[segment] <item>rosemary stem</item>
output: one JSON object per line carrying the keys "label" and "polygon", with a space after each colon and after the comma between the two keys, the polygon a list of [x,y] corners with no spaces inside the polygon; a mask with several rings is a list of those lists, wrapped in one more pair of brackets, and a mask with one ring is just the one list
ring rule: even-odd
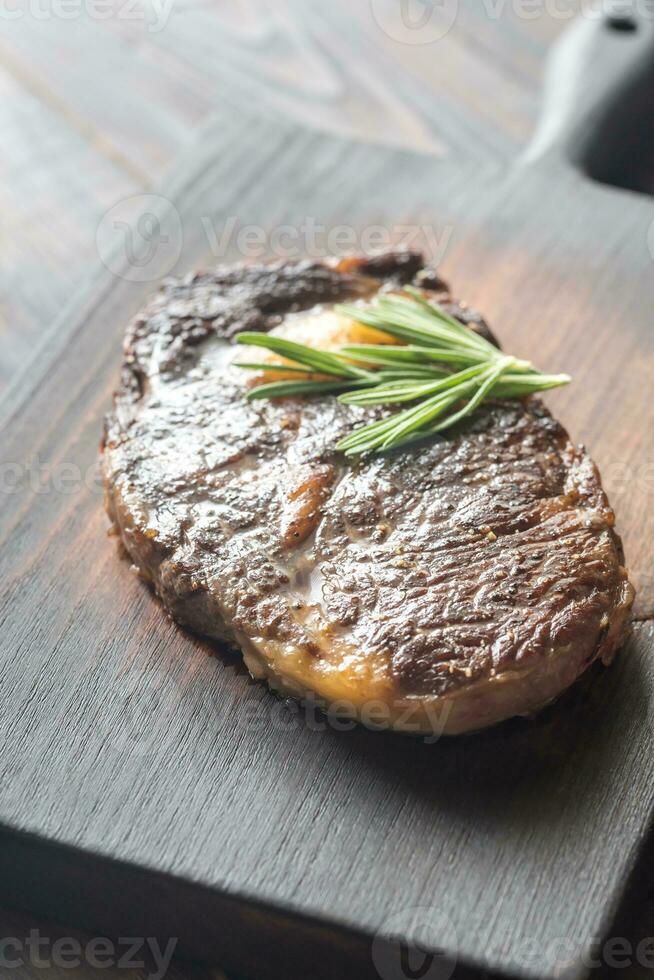
{"label": "rosemary stem", "polygon": [[289,373],[292,377],[256,386],[246,394],[249,400],[313,395],[336,396],[342,404],[362,407],[389,406],[411,402],[415,404],[358,427],[338,443],[336,448],[350,456],[405,447],[456,425],[475,412],[487,398],[524,398],[536,392],[568,383],[571,379],[565,374],[542,374],[528,361],[505,355],[485,338],[463,324],[411,286],[401,293],[385,293],[366,306],[348,305],[336,306],[336,311],[385,334],[397,344],[347,344],[336,353],[317,349],[271,334],[247,332],[237,335],[238,343],[267,349],[283,359],[280,363],[239,362],[236,367],[274,374]]}

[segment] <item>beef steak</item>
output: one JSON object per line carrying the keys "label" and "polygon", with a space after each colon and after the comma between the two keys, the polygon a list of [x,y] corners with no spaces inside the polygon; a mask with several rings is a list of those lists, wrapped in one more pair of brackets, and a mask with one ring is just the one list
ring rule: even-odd
{"label": "beef steak", "polygon": [[489,403],[445,437],[393,454],[347,461],[333,449],[339,438],[371,416],[367,410],[340,405],[333,397],[248,402],[243,395],[258,377],[234,367],[233,337],[240,329],[272,331],[321,347],[380,339],[376,332],[334,313],[333,303],[371,298],[377,291],[412,281],[474,329],[488,333],[483,320],[452,300],[444,284],[412,253],[394,253],[372,258],[230,267],[168,283],[128,328],[120,386],[104,430],[103,467],[108,512],[131,559],[177,621],[202,634],[239,646],[251,673],[284,694],[314,698],[366,720],[413,732],[458,733],[478,729],[513,715],[530,714],[565,690],[597,657],[608,662],[620,643],[633,599],[614,518],[594,464],[537,399]]}

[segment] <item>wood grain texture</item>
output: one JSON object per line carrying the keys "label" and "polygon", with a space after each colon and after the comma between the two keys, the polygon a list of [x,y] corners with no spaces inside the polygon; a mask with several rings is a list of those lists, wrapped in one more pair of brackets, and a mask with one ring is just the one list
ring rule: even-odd
{"label": "wood grain texture", "polygon": [[[0,165],[0,207],[2,211],[1,239],[3,262],[0,307],[0,343],[3,349],[0,364],[0,391],[25,368],[32,356],[36,340],[42,335],[79,285],[80,266],[95,252],[91,231],[101,215],[115,200],[135,187],[135,183],[80,134],[71,130],[52,109],[23,87],[0,63],[0,130],[5,148]],[[38,167],[32,165],[37,146],[41,161]]]}
{"label": "wood grain texture", "polygon": [[[4,261],[0,276],[0,392],[25,364],[70,295],[92,271],[97,260],[96,232],[103,215],[116,203],[155,184],[171,166],[181,148],[190,143],[215,109],[244,100],[341,135],[422,150],[454,154],[469,140],[487,166],[512,157],[527,138],[537,114],[540,75],[547,44],[569,21],[541,11],[538,17],[518,18],[509,2],[480,9],[477,0],[460,0],[458,18],[442,41],[417,46],[399,43],[381,30],[370,3],[353,4],[340,0],[326,5],[316,0],[247,0],[209,5],[175,0],[166,19],[151,5],[115,0],[110,18],[32,16],[28,2],[15,5],[22,16],[4,20],[0,43],[0,130],[5,148],[0,166],[2,205],[0,237]],[[566,13],[574,13],[579,0],[571,0]]]}
{"label": "wood grain texture", "polygon": [[[0,617],[7,712],[3,716],[3,821],[100,854],[111,854],[233,890],[246,883],[259,897],[340,917],[373,930],[405,900],[454,910],[464,954],[506,964],[526,935],[535,939],[539,952],[532,970],[542,976],[552,965],[552,937],[562,930],[581,944],[595,929],[605,931],[645,833],[652,796],[649,731],[651,624],[642,622],[615,671],[599,673],[534,725],[514,725],[466,743],[427,746],[363,732],[314,732],[250,682],[231,660],[207,658],[207,649],[175,630],[103,539],[104,522],[92,476],[100,418],[115,377],[122,324],[153,286],[114,279],[101,269],[88,296],[66,312],[33,367],[6,402],[1,462],[21,465],[22,491],[3,495]],[[640,588],[638,615],[651,618],[651,441],[646,394],[651,371],[649,202],[593,186],[563,165],[514,171],[503,163],[526,136],[537,103],[531,85],[543,46],[519,20],[506,29],[466,12],[469,42],[508,60],[506,93],[527,85],[523,113],[504,95],[483,101],[484,125],[471,115],[457,135],[457,101],[477,77],[489,88],[496,68],[475,76],[475,59],[459,53],[446,63],[456,92],[441,104],[431,96],[429,51],[399,51],[392,41],[364,62],[375,66],[367,83],[338,62],[338,13],[334,6],[320,23],[334,23],[331,49],[321,38],[295,42],[333,72],[335,97],[304,92],[307,61],[297,57],[288,85],[273,76],[279,47],[244,42],[230,75],[232,85],[256,63],[251,101],[264,94],[293,115],[338,131],[378,138],[416,144],[422,156],[355,145],[229,106],[233,93],[167,192],[182,216],[185,244],[178,269],[209,259],[215,233],[232,216],[269,230],[313,216],[331,226],[350,221],[359,230],[378,222],[399,237],[398,224],[413,224],[429,250],[431,228],[448,243],[443,268],[457,290],[488,313],[504,343],[550,367],[573,367],[577,385],[550,400],[576,437],[584,437],[603,468]],[[82,149],[60,161],[73,198],[92,202],[71,233],[43,239],[43,255],[60,248],[52,278],[38,278],[44,293],[64,275],[66,283],[44,301],[24,287],[36,319],[58,308],[78,273],[71,254],[93,263],[97,192],[77,190],[99,166],[118,182],[107,205],[138,184],[133,168],[158,172],[173,150],[168,127],[184,142],[192,130],[148,122],[148,149],[134,124],[112,116],[111,89],[97,81],[93,96],[78,92],[70,65],[65,67],[63,105],[83,108],[73,127],[85,132],[95,116],[129,162],[121,167],[110,154]],[[201,21],[196,60],[189,34],[184,48],[117,30],[121,80],[130,58],[153,60],[164,73],[192,80],[179,98],[188,106],[196,86],[218,90],[218,68],[207,51],[212,21]],[[102,932],[101,894],[53,893],[65,870],[53,866],[53,879],[36,880],[42,911],[61,915],[62,904]],[[171,896],[168,913],[207,953],[223,950],[226,965],[254,954],[203,923],[200,937]],[[23,139],[30,222],[23,255],[38,261],[48,214],[29,186],[30,142]],[[422,108],[405,113],[373,79],[388,70],[394,56],[406,66],[393,97]],[[5,899],[34,906],[34,880],[25,874],[9,893]],[[288,969],[279,938],[266,952],[270,976]],[[79,35],[84,77],[103,46]],[[48,44],[40,40],[41,84],[57,88],[57,72],[48,70]],[[1,857],[6,872],[19,851],[11,837]],[[351,968],[370,953],[369,941],[350,953]],[[519,69],[512,63],[513,37],[524,40]],[[641,377],[639,390],[624,385],[625,368]],[[150,87],[174,101],[177,85]],[[272,916],[278,938],[296,934]],[[9,339],[16,316],[9,307],[5,327]],[[386,112],[392,120],[393,139],[383,132]],[[43,329],[39,322],[16,363]],[[251,934],[232,908],[224,913]],[[240,257],[233,240],[223,257]],[[20,87],[19,71],[6,84]]]}
{"label": "wood grain texture", "polygon": [[[256,965],[262,976],[281,976],[304,950],[294,915],[310,917],[316,976],[329,976],[342,927],[349,929],[347,968],[356,977],[370,969],[370,934],[391,929],[392,914],[423,905],[443,911],[454,921],[460,960],[544,977],[559,972],[557,936],[570,939],[566,976],[580,976],[579,954],[592,937],[609,931],[650,826],[654,776],[651,770],[652,625],[642,622],[612,672],[599,671],[533,724],[515,723],[479,737],[432,745],[366,732],[321,731],[248,680],[241,668],[173,627],[105,540],[98,488],[59,485],[65,463],[73,479],[93,467],[100,421],[114,381],[123,323],[152,287],[100,271],[87,299],[66,315],[35,363],[30,378],[4,405],[3,460],[22,465],[23,492],[8,494],[0,516],[2,602],[0,609],[7,709],[0,722],[5,743],[2,824],[87,853],[86,862],[115,858],[142,871],[144,894],[153,895],[148,868],[222,896],[220,913],[230,935],[214,934],[200,915],[192,928],[175,891],[160,888],[160,908],[173,915],[189,948],[224,956],[225,966]],[[628,468],[624,489],[613,494],[640,593],[640,616],[651,615],[650,520],[643,464],[652,458],[652,434],[627,422],[648,415],[648,384],[626,385],[627,372],[646,371],[652,360],[649,309],[654,298],[647,235],[654,208],[642,199],[592,185],[560,159],[509,170],[481,166],[473,147],[462,147],[455,168],[443,157],[353,143],[265,115],[225,109],[164,195],[159,216],[164,234],[181,219],[184,249],[175,266],[183,270],[210,256],[207,226],[220,230],[231,215],[269,231],[316,216],[330,229],[346,220],[359,232],[375,222],[397,236],[399,222],[417,228],[428,245],[430,229],[452,229],[442,268],[458,292],[487,313],[504,344],[550,368],[570,368],[577,384],[550,400],[576,437],[582,435],[609,474],[616,462]],[[101,916],[100,896],[67,893],[67,907],[77,915]],[[264,947],[228,940],[253,934],[254,924],[235,897],[260,903],[256,926]],[[44,469],[44,488],[24,483],[35,454]],[[18,844],[2,851],[4,872],[17,867]],[[43,883],[38,902],[51,915],[53,897]],[[171,270],[164,250],[152,278]],[[23,877],[19,901],[28,902],[29,881]],[[535,963],[525,936],[540,950]],[[233,239],[224,257],[238,254]],[[283,949],[270,937],[285,935]]]}

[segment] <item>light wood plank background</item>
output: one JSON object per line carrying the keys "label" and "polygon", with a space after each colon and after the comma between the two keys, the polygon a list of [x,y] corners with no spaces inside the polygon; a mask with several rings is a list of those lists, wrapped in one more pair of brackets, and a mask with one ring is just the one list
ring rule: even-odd
{"label": "light wood plank background", "polygon": [[[155,186],[222,102],[257,102],[316,127],[365,140],[437,152],[475,140],[491,166],[508,163],[524,145],[537,118],[542,71],[547,50],[578,7],[578,0],[556,6],[482,0],[459,0],[456,20],[445,36],[427,44],[407,44],[388,36],[380,26],[386,6],[398,0],[214,0],[173,0],[162,20],[161,6],[148,0],[141,5],[112,0],[108,16],[94,16],[92,3],[72,5],[66,18],[33,2],[19,0],[0,26],[0,252],[0,393],[25,370],[56,317],[97,262],[96,231],[103,214],[117,202]],[[79,933],[8,910],[0,913],[0,937],[25,937],[32,928],[51,939]],[[143,970],[41,969],[27,964],[9,973],[18,980],[40,977],[144,977]],[[219,967],[175,964],[167,975],[174,980],[222,980]],[[654,934],[654,914],[645,908],[639,936]],[[642,971],[622,971],[623,976],[648,975]]]}
{"label": "light wood plank background", "polygon": [[[222,100],[251,100],[288,113],[309,124],[368,140],[431,150],[475,139],[493,162],[512,158],[525,142],[538,112],[540,76],[547,46],[570,21],[541,12],[538,17],[520,18],[518,0],[460,0],[457,20],[445,37],[433,43],[409,46],[386,35],[373,15],[387,0],[331,0],[230,0],[174,0],[161,30],[153,8],[115,0],[110,18],[34,16],[38,0],[15,0],[15,17],[2,23],[0,34],[0,244],[3,259],[0,274],[0,392],[25,365],[47,328],[97,260],[95,233],[102,215],[116,202],[155,185]],[[440,109],[457,105],[456,133],[452,131],[451,114]],[[77,9],[93,11],[92,0],[80,0]]]}

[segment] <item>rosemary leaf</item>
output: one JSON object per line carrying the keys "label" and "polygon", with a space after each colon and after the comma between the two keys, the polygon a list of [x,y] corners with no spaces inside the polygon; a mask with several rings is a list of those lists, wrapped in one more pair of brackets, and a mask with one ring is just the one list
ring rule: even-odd
{"label": "rosemary leaf", "polygon": [[255,346],[271,350],[275,353],[299,364],[304,365],[319,373],[344,377],[367,377],[370,373],[356,367],[337,355],[316,349],[272,335],[253,332],[245,332],[237,335],[235,339],[240,344]]}
{"label": "rosemary leaf", "polygon": [[456,347],[448,348],[434,348],[411,345],[404,346],[388,345],[349,345],[341,347],[341,353],[356,360],[372,364],[427,364],[431,361],[444,364],[458,364],[483,363],[487,361],[487,355],[483,353]]}
{"label": "rosemary leaf", "polygon": [[300,374],[308,379],[313,372],[304,367],[293,366],[289,364],[277,363],[253,362],[234,362],[232,366],[257,371],[263,371],[277,373],[295,373]]}
{"label": "rosemary leaf", "polygon": [[339,400],[347,404],[368,405],[390,404],[396,402],[415,400],[426,397],[451,388],[455,388],[463,383],[481,374],[485,369],[481,366],[476,366],[430,383],[394,384],[379,385],[362,391],[355,391],[341,395]]}
{"label": "rosemary leaf", "polygon": [[[403,343],[346,345],[337,353],[319,350],[276,336],[250,332],[237,335],[237,342],[268,349],[289,363],[238,363],[239,368],[273,373],[290,372],[304,377],[275,381],[252,388],[246,396],[249,400],[314,395],[337,395],[342,403],[361,407],[388,406],[411,402],[415,404],[355,429],[335,447],[349,456],[408,447],[421,440],[437,435],[467,418],[488,398],[525,398],[533,393],[569,383],[570,379],[566,374],[542,374],[529,362],[505,355],[482,336],[469,329],[413,287],[406,287],[402,293],[384,293],[368,306],[350,305],[337,306],[336,311]],[[325,375],[333,380],[314,379],[310,374]]]}
{"label": "rosemary leaf", "polygon": [[341,381],[280,381],[260,385],[251,389],[245,397],[250,400],[311,395],[339,393],[350,384],[358,384],[358,382],[349,382],[345,379]]}

